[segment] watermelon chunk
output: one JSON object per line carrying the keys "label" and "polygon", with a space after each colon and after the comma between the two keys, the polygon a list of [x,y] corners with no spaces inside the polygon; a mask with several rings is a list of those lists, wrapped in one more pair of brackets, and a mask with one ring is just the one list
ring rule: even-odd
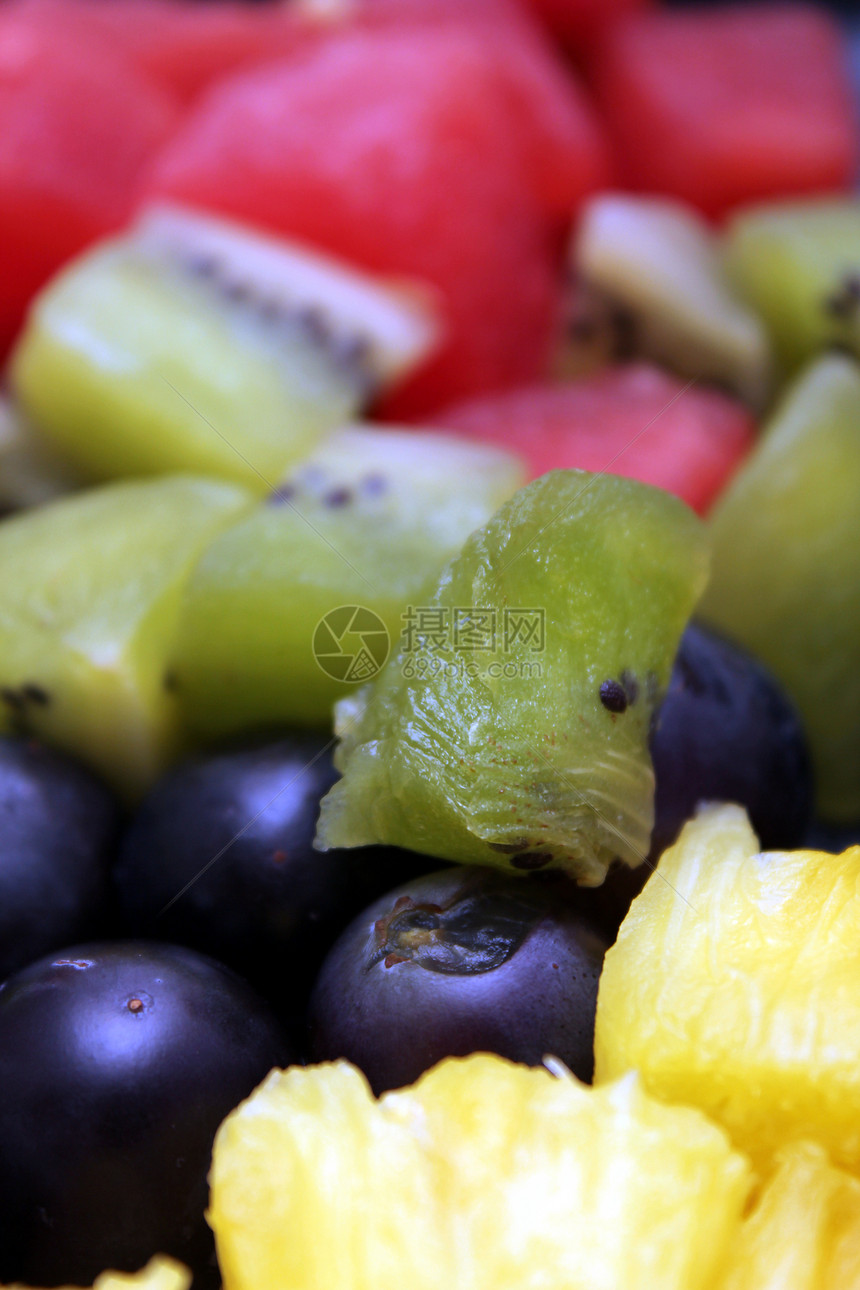
{"label": "watermelon chunk", "polygon": [[531,0],[531,6],[540,16],[557,39],[574,53],[586,50],[610,25],[629,13],[640,10],[651,4],[653,0]]}
{"label": "watermelon chunk", "polygon": [[519,32],[499,25],[485,41],[485,49],[495,54],[498,72],[513,115],[529,127],[530,140],[523,152],[535,194],[550,214],[559,214],[568,222],[587,196],[608,186],[614,177],[614,163],[603,123],[572,68],[561,61],[549,44],[536,32]]}
{"label": "watermelon chunk", "polygon": [[[535,193],[550,213],[560,215],[566,222],[586,194],[607,187],[614,173],[605,128],[577,72],[560,55],[529,9],[516,0],[446,0],[341,0],[328,22],[332,33],[358,28],[377,31],[394,28],[409,30],[414,41],[423,42],[428,33],[442,24],[469,31],[493,62],[501,85],[520,128],[526,125],[529,142],[523,153]],[[313,11],[314,0],[305,1]]]}
{"label": "watermelon chunk", "polygon": [[14,8],[0,9],[0,325],[0,355],[15,336],[30,298],[64,261],[94,239],[120,225],[133,209],[140,169],[172,133],[179,115],[173,99],[105,45],[75,40],[47,24],[35,24]]}
{"label": "watermelon chunk", "polygon": [[230,71],[269,59],[292,54],[327,28],[324,22],[299,15],[292,5],[263,5],[258,7],[226,0],[205,4],[184,0],[70,0],[17,0],[16,8],[32,22],[75,40],[108,42],[118,54],[183,101],[190,101],[207,85]]}
{"label": "watermelon chunk", "polygon": [[836,21],[819,8],[804,4],[751,4],[677,12],[656,10],[631,17],[609,29],[592,67],[594,84],[619,148],[625,181],[634,188],[680,196],[715,217],[740,203],[774,196],[841,190],[850,186],[859,147],[843,40]]}
{"label": "watermelon chunk", "polygon": [[482,26],[502,22],[517,26],[523,26],[525,14],[521,0],[426,0],[340,0],[329,6],[325,0],[297,0],[299,7],[310,13],[319,12],[326,13],[332,22],[356,24],[368,27],[389,25],[393,23],[423,21],[454,21],[467,24],[476,23]]}
{"label": "watermelon chunk", "polygon": [[705,513],[741,463],[753,442],[755,425],[749,412],[739,401],[713,388],[691,385],[646,363],[615,367],[576,381],[538,385],[472,400],[436,413],[433,424],[512,451],[526,460],[532,479],[554,468],[574,468],[635,478],[678,495],[699,513]]}
{"label": "watermelon chunk", "polygon": [[468,30],[425,28],[419,42],[410,30],[348,31],[292,62],[278,63],[233,78],[207,95],[156,163],[149,194],[213,209],[317,245],[372,271],[424,280],[438,289],[450,336],[440,355],[399,395],[396,414],[413,413],[480,390],[535,378],[546,364],[558,301],[557,262],[547,222],[526,181],[527,123],[520,121],[501,82],[497,60]]}

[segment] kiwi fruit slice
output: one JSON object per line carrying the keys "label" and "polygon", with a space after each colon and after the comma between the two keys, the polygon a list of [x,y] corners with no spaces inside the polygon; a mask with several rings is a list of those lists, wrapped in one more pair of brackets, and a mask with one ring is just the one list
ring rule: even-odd
{"label": "kiwi fruit slice", "polygon": [[186,471],[238,481],[263,494],[326,433],[349,419],[426,355],[435,342],[435,324],[417,294],[392,288],[305,248],[179,208],[156,208],[125,236],[103,243],[73,263],[38,298],[12,359],[11,380],[24,410],[65,455],[93,480]]}
{"label": "kiwi fruit slice", "polygon": [[79,481],[75,472],[51,450],[11,401],[0,395],[0,515],[40,504],[69,492],[78,486]]}
{"label": "kiwi fruit slice", "polygon": [[726,265],[740,293],[764,318],[783,369],[790,374],[826,348],[837,347],[860,356],[860,199],[843,198],[785,202],[748,209],[736,215],[727,229]]}
{"label": "kiwi fruit slice", "polygon": [[172,667],[186,719],[200,735],[213,736],[278,722],[330,725],[333,700],[354,687],[364,668],[376,670],[398,639],[408,607],[418,605],[448,559],[525,479],[520,460],[503,451],[434,432],[354,426],[335,433],[291,473],[271,498],[214,540],[196,568],[186,594]]}
{"label": "kiwi fruit slice", "polygon": [[253,504],[252,496],[238,485],[178,476],[160,480],[114,483],[71,496],[4,520],[0,527],[0,731],[36,735],[83,758],[131,800],[148,787],[180,745],[178,709],[167,664],[185,582],[199,553],[223,526]]}
{"label": "kiwi fruit slice", "polygon": [[766,401],[772,376],[769,344],[764,325],[735,294],[723,269],[718,240],[703,218],[685,204],[662,198],[607,194],[592,199],[585,207],[571,245],[564,338],[557,363],[563,375],[575,375],[606,361],[646,357],[684,376],[723,385],[756,409]]}
{"label": "kiwi fruit slice", "polygon": [[847,355],[824,355],[801,374],[787,392],[758,445],[711,514],[714,549],[712,581],[702,603],[701,615],[761,658],[783,684],[800,711],[811,745],[819,815],[838,824],[860,818],[860,462],[860,367]]}
{"label": "kiwi fruit slice", "polygon": [[400,845],[451,861],[495,865],[513,873],[549,868],[565,870],[583,884],[598,885],[615,856],[634,867],[647,855],[653,819],[653,772],[648,749],[649,724],[667,681],[680,637],[707,577],[707,542],[703,525],[678,498],[631,480],[565,469],[544,475],[515,494],[444,569],[428,602],[428,621],[402,642],[378,677],[336,705],[337,764],[343,776],[323,801],[316,844],[322,849],[380,843]]}

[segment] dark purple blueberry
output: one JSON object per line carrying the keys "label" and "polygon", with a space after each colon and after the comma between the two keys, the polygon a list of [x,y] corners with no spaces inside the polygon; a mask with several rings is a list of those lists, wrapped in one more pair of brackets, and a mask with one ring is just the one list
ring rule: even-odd
{"label": "dark purple blueberry", "polygon": [[813,820],[803,841],[804,848],[838,854],[853,846],[860,846],[860,819],[850,824],[831,824]]}
{"label": "dark purple blueberry", "polygon": [[612,867],[602,887],[582,895],[612,937],[663,851],[675,841],[684,823],[694,816],[699,802],[732,801],[745,806],[763,849],[792,849],[802,844],[811,816],[813,797],[811,766],[803,725],[793,705],[766,668],[750,654],[700,624],[691,623],[683,635],[667,692],[654,724],[650,743],[656,781],[654,826],[648,860],[635,871],[621,865]]}
{"label": "dark purple blueberry", "polygon": [[32,740],[0,736],[0,980],[55,948],[99,932],[109,890],[109,870],[118,831],[118,809],[108,789],[77,762]]}
{"label": "dark purple blueberry", "polygon": [[312,995],[310,1009],[310,1049],[314,1061],[347,1058],[362,1069],[376,1092],[408,1084],[443,1057],[487,1050],[535,1066],[549,1053],[559,1057],[582,1079],[591,1079],[596,998],[605,943],[551,884],[509,877],[490,869],[456,868],[426,876],[402,886],[373,904],[351,924],[328,955]]}
{"label": "dark purple blueberry", "polygon": [[621,924],[627,913],[632,902],[640,893],[657,866],[649,856],[640,866],[633,868],[618,860],[612,864],[602,885],[596,888],[582,889],[580,898],[587,916],[607,937],[610,942],[614,942]]}
{"label": "dark purple blueberry", "polygon": [[276,743],[210,756],[184,764],[167,774],[144,802],[123,841],[115,878],[120,906],[131,932],[196,947],[235,968],[269,998],[287,1020],[303,1022],[307,995],[324,956],[342,929],[368,902],[397,883],[439,866],[437,861],[386,848],[319,853],[312,846],[321,799],[337,777],[331,762],[331,738],[319,735],[296,735]]}
{"label": "dark purple blueberry", "polygon": [[193,1267],[203,1285],[217,1285],[212,1239],[203,1217],[207,1196],[206,1178],[214,1135],[224,1116],[256,1087],[272,1066],[285,1064],[291,1056],[277,1022],[252,990],[229,970],[185,948],[141,942],[83,944],[46,958],[8,979],[0,991],[0,1279],[37,1285],[90,1284],[103,1269],[137,1270],[157,1251],[174,1255]]}
{"label": "dark purple blueberry", "polygon": [[657,856],[675,840],[684,822],[693,816],[700,801],[729,801],[744,805],[764,849],[790,849],[801,844],[811,817],[813,794],[810,760],[803,727],[794,706],[764,665],[745,651],[703,626],[691,623],[683,635],[669,686],[652,734],[651,747],[656,779],[655,825],[652,837],[652,854]]}

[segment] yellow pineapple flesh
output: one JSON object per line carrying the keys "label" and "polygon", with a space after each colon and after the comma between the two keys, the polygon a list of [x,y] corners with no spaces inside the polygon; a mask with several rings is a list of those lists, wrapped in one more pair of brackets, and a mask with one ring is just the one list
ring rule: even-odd
{"label": "yellow pineapple flesh", "polygon": [[666,1101],[696,1105],[726,1127],[738,1146],[764,1169],[781,1145],[805,1138],[822,1143],[837,1164],[852,1170],[860,1169],[860,846],[836,856],[810,851],[763,853],[741,807],[709,807],[688,824],[632,906],[617,941],[606,957],[599,993],[595,1041],[596,1081],[612,1080],[632,1068],[640,1071],[647,1091]]}
{"label": "yellow pineapple flesh", "polygon": [[[185,1268],[171,1259],[159,1257],[153,1259],[143,1270],[136,1274],[106,1272],[97,1278],[91,1290],[189,1290],[192,1275]],[[0,1290],[25,1290],[24,1287],[10,1286]],[[73,1286],[59,1289],[62,1290],[74,1290]]]}
{"label": "yellow pineapple flesh", "polygon": [[745,1222],[733,1253],[723,1290],[860,1290],[860,1180],[832,1166],[822,1148],[812,1143],[794,1143],[778,1154],[776,1169],[766,1185],[754,1210]]}
{"label": "yellow pineapple flesh", "polygon": [[578,1083],[568,1072],[520,1067],[488,1054],[443,1062],[414,1086],[374,1100],[361,1074],[345,1063],[274,1073],[221,1127],[214,1151],[210,1221],[214,1227],[225,1290],[378,1290],[382,1285],[424,1290],[612,1290],[637,1284],[652,1290],[718,1290],[751,1183],[748,1162],[731,1148],[725,1134],[693,1109],[665,1107],[644,1094],[635,1075],[596,1091]]}

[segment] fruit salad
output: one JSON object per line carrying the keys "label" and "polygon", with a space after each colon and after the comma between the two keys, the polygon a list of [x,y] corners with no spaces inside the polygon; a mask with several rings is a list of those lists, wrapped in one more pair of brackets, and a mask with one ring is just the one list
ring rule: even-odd
{"label": "fruit salad", "polygon": [[262,0],[0,0],[0,1290],[368,1290],[385,1285],[500,1290],[860,1290],[860,128],[856,15],[812,0]]}

